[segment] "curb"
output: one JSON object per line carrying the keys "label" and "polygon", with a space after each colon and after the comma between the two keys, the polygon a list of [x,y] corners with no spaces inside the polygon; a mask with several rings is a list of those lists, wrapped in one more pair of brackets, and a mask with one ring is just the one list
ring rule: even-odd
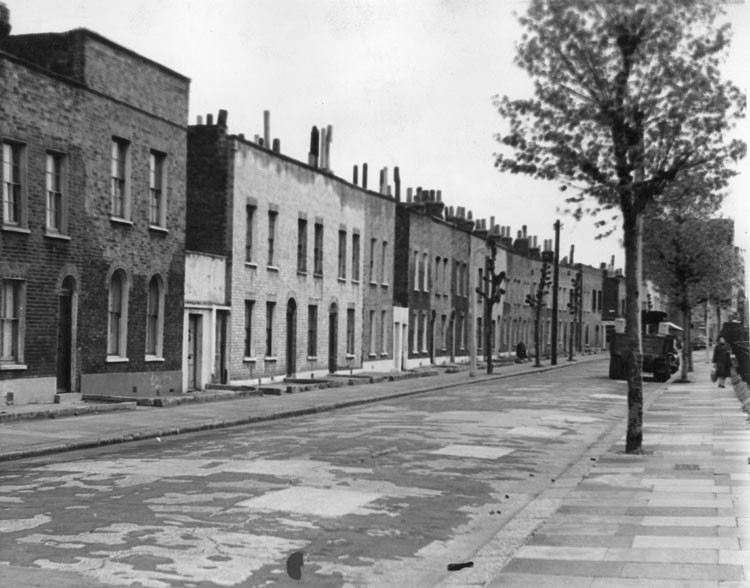
{"label": "curb", "polygon": [[[129,442],[156,439],[190,433],[200,432],[272,421],[303,416],[369,404],[387,400],[402,398],[455,387],[458,382],[433,385],[423,388],[401,392],[397,392],[353,400],[337,402],[267,414],[222,421],[202,422],[182,427],[169,427],[162,429],[151,429],[140,432],[136,431],[126,434],[48,446],[39,448],[5,453],[0,453],[0,463],[10,461],[84,449],[88,449]],[[571,362],[554,366],[543,366],[507,374],[498,374],[469,377],[463,384],[471,385],[475,383],[514,378],[525,375],[542,373],[574,366],[585,362],[607,359],[601,356],[581,362]]]}

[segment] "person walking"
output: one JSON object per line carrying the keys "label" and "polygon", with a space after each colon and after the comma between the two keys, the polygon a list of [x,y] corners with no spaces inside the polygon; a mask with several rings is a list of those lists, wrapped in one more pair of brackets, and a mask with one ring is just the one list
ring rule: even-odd
{"label": "person walking", "polygon": [[731,349],[723,337],[720,337],[718,342],[713,351],[713,369],[715,369],[718,381],[718,388],[725,388],[725,378],[730,377],[731,359]]}

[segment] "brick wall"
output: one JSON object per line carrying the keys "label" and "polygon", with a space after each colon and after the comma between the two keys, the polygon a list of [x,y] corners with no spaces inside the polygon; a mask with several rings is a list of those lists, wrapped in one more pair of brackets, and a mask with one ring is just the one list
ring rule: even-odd
{"label": "brick wall", "polygon": [[[183,84],[184,100],[172,102],[170,117],[183,119],[180,125],[127,106],[57,75],[51,75],[11,55],[0,53],[0,85],[6,90],[0,105],[0,139],[21,142],[25,147],[28,212],[27,233],[0,229],[0,277],[10,276],[9,263],[26,272],[24,371],[0,371],[0,379],[38,378],[53,394],[57,360],[58,293],[65,275],[75,279],[77,312],[75,324],[74,381],[86,391],[86,374],[117,372],[123,374],[122,389],[127,389],[128,374],[154,373],[153,383],[158,385],[161,372],[168,378],[181,370],[182,309],[184,282],[185,175],[187,84]],[[130,297],[128,313],[128,363],[108,364],[106,360],[108,276],[119,266],[130,275]],[[130,141],[131,167],[131,224],[115,223],[110,220],[111,137],[120,135]],[[64,156],[67,227],[62,238],[46,234],[46,194],[45,155],[50,149]],[[146,291],[149,279],[158,272],[165,283],[164,361],[145,364]],[[149,183],[148,160],[151,148],[166,153],[167,198],[166,231],[151,230],[148,221]],[[132,79],[112,79],[110,90],[115,94],[132,84]],[[145,95],[151,90],[146,75],[140,86]]]}

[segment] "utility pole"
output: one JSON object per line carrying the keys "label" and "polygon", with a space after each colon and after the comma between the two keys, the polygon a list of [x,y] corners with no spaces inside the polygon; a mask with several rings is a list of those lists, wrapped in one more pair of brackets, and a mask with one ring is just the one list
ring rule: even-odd
{"label": "utility pole", "polygon": [[553,275],[552,312],[551,339],[552,339],[551,352],[551,365],[557,365],[558,320],[558,313],[559,267],[559,245],[561,224],[558,218],[554,224],[555,237],[554,248]]}
{"label": "utility pole", "polygon": [[572,280],[571,299],[568,305],[569,311],[573,319],[569,334],[569,354],[568,361],[573,361],[573,357],[576,337],[579,326],[578,320],[581,302],[582,273],[578,271]]}

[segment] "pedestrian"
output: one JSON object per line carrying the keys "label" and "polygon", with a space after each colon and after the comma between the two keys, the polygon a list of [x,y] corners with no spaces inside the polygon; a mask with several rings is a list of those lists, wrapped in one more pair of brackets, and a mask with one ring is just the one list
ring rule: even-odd
{"label": "pedestrian", "polygon": [[730,377],[731,359],[731,348],[726,343],[724,337],[720,337],[718,342],[713,351],[713,369],[715,370],[718,381],[718,388],[725,388],[725,378]]}
{"label": "pedestrian", "polygon": [[525,345],[522,341],[517,344],[516,349],[516,356],[517,362],[523,362],[528,360],[527,350]]}

